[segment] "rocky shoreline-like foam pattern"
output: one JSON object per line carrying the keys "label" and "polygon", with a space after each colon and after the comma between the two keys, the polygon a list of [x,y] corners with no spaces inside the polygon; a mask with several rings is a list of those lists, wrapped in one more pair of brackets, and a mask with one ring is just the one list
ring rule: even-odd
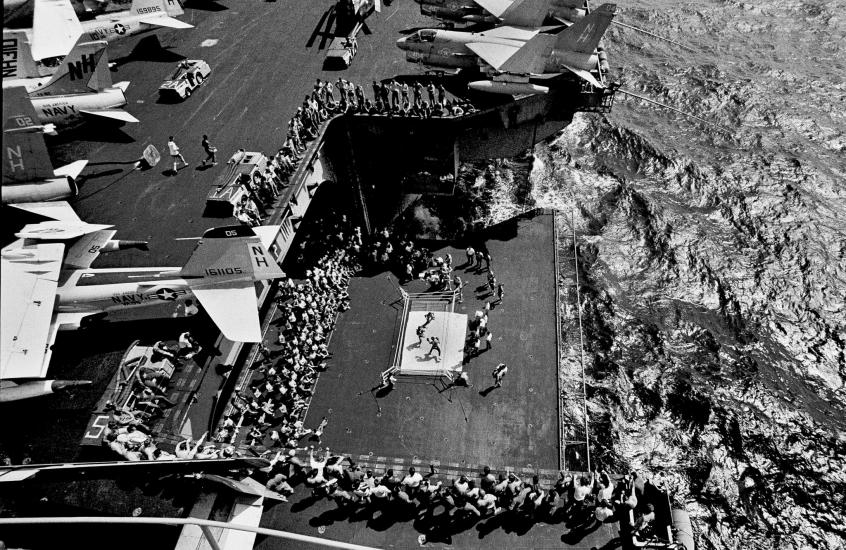
{"label": "rocky shoreline-like foam pattern", "polygon": [[[625,22],[654,30],[691,46],[692,53],[612,26],[606,45],[622,68],[615,74],[624,87],[709,119],[732,130],[728,134],[630,99],[620,98],[611,116],[582,115],[553,142],[536,147],[534,158],[465,169],[466,190],[485,199],[478,218],[491,223],[535,206],[574,210],[579,240],[594,455],[607,466],[638,469],[663,479],[692,513],[702,548],[737,549],[846,548],[846,250],[846,56],[846,17],[834,2],[658,2],[649,3],[620,3]],[[562,216],[562,238],[569,238],[569,217]]]}

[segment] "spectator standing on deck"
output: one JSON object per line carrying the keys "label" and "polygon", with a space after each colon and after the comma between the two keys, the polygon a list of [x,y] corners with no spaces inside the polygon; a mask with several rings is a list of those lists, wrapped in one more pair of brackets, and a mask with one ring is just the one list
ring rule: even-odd
{"label": "spectator standing on deck", "polygon": [[493,370],[492,374],[495,384],[496,389],[502,386],[502,381],[506,374],[508,369],[506,363],[501,363]]}
{"label": "spectator standing on deck", "polygon": [[443,106],[445,102],[446,96],[446,91],[442,83],[439,82],[437,86],[438,96],[438,103],[439,103]]}
{"label": "spectator standing on deck", "polygon": [[497,286],[496,292],[497,298],[495,302],[496,303],[500,303],[503,301],[504,291],[504,285],[500,283]]}
{"label": "spectator standing on deck", "polygon": [[467,265],[468,267],[472,267],[474,265],[475,251],[472,247],[467,247],[466,252],[467,261]]}
{"label": "spectator standing on deck", "polygon": [[217,165],[216,156],[217,148],[212,146],[209,141],[208,136],[204,134],[202,140],[201,144],[207,156],[202,162],[202,165],[205,166],[207,162],[211,162],[212,167]]}
{"label": "spectator standing on deck", "polygon": [[396,80],[392,80],[390,84],[391,102],[391,107],[395,109],[400,105],[400,94],[399,85]]}
{"label": "spectator standing on deck", "polygon": [[455,287],[458,292],[458,302],[463,304],[463,289],[468,283],[463,282],[460,276],[456,275],[453,280]]}
{"label": "spectator standing on deck", "polygon": [[174,136],[169,136],[167,145],[173,162],[173,172],[175,175],[178,171],[177,166],[177,160],[181,160],[184,166],[188,167],[188,164],[181,153],[180,149],[174,140]]}
{"label": "spectator standing on deck", "polygon": [[322,435],[323,435],[325,429],[328,424],[328,419],[324,416],[321,421],[317,428],[313,433],[313,437],[317,439],[318,444],[320,444]]}

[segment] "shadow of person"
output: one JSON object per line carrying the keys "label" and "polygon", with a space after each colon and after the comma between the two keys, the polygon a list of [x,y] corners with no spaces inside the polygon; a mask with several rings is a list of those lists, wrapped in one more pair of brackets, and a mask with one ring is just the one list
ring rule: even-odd
{"label": "shadow of person", "polygon": [[375,397],[380,398],[387,396],[393,389],[393,385],[389,385],[391,386],[382,386],[378,389],[377,389],[375,393]]}
{"label": "shadow of person", "polygon": [[501,512],[488,519],[477,524],[476,529],[478,532],[478,538],[481,540],[494,531],[502,527],[506,520],[507,512]]}
{"label": "shadow of person", "polygon": [[479,392],[481,396],[485,397],[495,389],[497,388],[496,384],[491,386]]}
{"label": "shadow of person", "polygon": [[315,504],[321,498],[312,494],[307,497],[300,500],[293,504],[290,509],[291,513],[296,513],[305,510]]}
{"label": "shadow of person", "polygon": [[310,519],[309,524],[313,527],[328,526],[338,521],[342,521],[348,518],[350,515],[351,510],[346,507],[336,508],[330,509],[317,516]]}

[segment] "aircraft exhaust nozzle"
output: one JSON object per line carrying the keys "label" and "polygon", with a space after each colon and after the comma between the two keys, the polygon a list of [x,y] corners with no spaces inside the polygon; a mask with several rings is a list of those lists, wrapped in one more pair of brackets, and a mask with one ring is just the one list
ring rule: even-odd
{"label": "aircraft exhaust nozzle", "polygon": [[93,384],[92,382],[87,380],[53,380],[51,383],[51,388],[54,393],[58,393],[67,390],[68,388],[85,386]]}
{"label": "aircraft exhaust nozzle", "polygon": [[51,201],[64,199],[75,196],[77,189],[72,178],[66,176],[64,177],[57,177],[46,180],[33,183],[25,183],[8,185],[4,184],[0,193],[2,196],[2,203],[9,203],[13,204],[17,203]]}
{"label": "aircraft exhaust nozzle", "polygon": [[545,94],[549,91],[548,87],[534,84],[527,82],[516,82],[500,81],[483,80],[468,83],[468,88],[478,91],[490,93],[514,95],[523,94]]}
{"label": "aircraft exhaust nozzle", "polygon": [[468,15],[462,16],[462,20],[467,22],[476,23],[496,23],[499,21],[496,17],[489,15],[477,15],[472,14]]}
{"label": "aircraft exhaust nozzle", "polygon": [[10,402],[24,400],[49,395],[55,393],[61,393],[69,388],[89,385],[93,382],[85,380],[35,380],[18,383],[11,381],[4,380],[0,382],[0,403]]}
{"label": "aircraft exhaust nozzle", "polygon": [[118,250],[124,250],[134,248],[145,251],[149,250],[147,241],[133,240],[109,240],[106,244],[101,247],[100,252],[110,252]]}
{"label": "aircraft exhaust nozzle", "polygon": [[145,251],[149,251],[149,244],[147,241],[135,240],[118,240],[117,242],[119,250],[123,250],[133,248]]}

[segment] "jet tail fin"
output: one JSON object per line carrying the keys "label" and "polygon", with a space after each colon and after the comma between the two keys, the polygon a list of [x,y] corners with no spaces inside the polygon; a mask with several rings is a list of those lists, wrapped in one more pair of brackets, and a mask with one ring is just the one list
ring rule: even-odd
{"label": "jet tail fin", "polygon": [[16,87],[3,90],[3,158],[2,185],[30,182],[49,179],[55,177],[54,172],[43,135],[44,127],[37,123],[37,116],[31,102],[28,98],[24,87]]}
{"label": "jet tail fin", "polygon": [[226,338],[234,341],[256,342],[261,340],[256,294],[254,281],[279,278],[285,276],[256,233],[246,225],[208,229],[205,233],[179,275],[185,279],[195,296]]}
{"label": "jet tail fin", "polygon": [[24,78],[35,78],[43,76],[39,73],[38,67],[32,55],[32,50],[29,38],[27,32],[22,29],[3,29],[3,62],[2,73],[3,79]]}
{"label": "jet tail fin", "polygon": [[203,235],[191,256],[180,271],[180,276],[186,278],[203,278],[206,282],[242,280],[256,281],[284,277],[284,273],[262,243],[260,237],[249,227],[240,225],[208,229]]}
{"label": "jet tail fin", "polygon": [[612,21],[616,13],[616,4],[605,3],[601,6],[559,33],[556,49],[589,54],[593,53]]}
{"label": "jet tail fin", "polygon": [[508,6],[500,16],[502,20],[503,24],[524,27],[540,27],[548,15],[551,8],[551,0],[516,0]]}
{"label": "jet tail fin", "polygon": [[108,67],[108,59],[105,41],[87,42],[81,37],[76,43],[50,81],[41,88],[31,93],[30,97],[84,93],[101,90],[110,87],[112,83],[111,74]]}

